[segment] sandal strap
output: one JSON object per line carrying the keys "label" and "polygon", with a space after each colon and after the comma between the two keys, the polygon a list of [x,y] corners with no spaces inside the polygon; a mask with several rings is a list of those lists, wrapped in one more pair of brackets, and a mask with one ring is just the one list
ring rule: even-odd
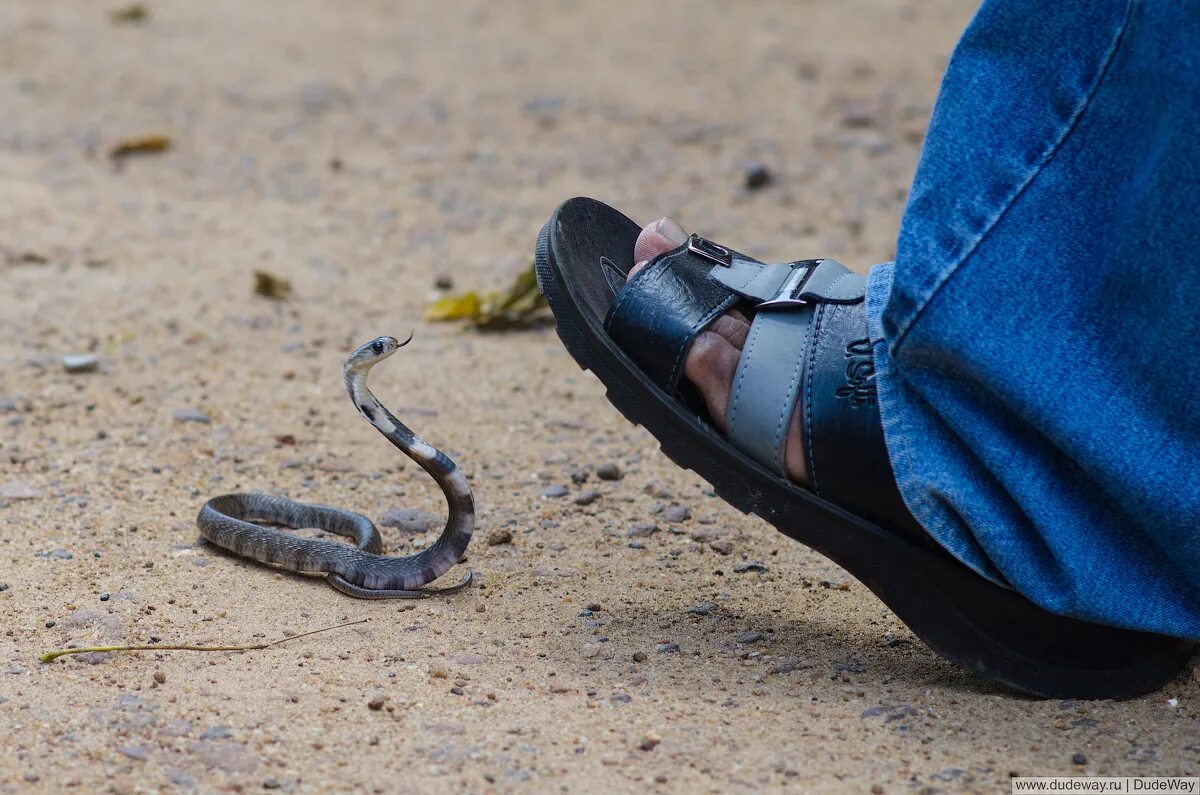
{"label": "sandal strap", "polygon": [[885,445],[875,392],[873,350],[867,334],[865,307],[865,277],[830,259],[768,266],[733,257],[727,266],[716,264],[709,276],[756,305],[756,313],[735,373],[727,417],[727,434],[734,445],[781,477],[787,477],[785,458],[787,434],[798,406],[802,414],[803,448],[809,470],[810,488],[815,494],[866,517],[924,537],[899,495]]}
{"label": "sandal strap", "polygon": [[787,477],[785,458],[787,435],[798,400],[806,387],[811,389],[815,365],[814,353],[821,329],[822,305],[862,304],[865,293],[865,279],[834,260],[807,260],[781,265],[764,265],[733,258],[728,266],[715,266],[709,276],[756,304],[756,313],[735,373],[727,415],[727,435],[738,448],[779,475]]}
{"label": "sandal strap", "polygon": [[684,244],[655,258],[624,285],[613,300],[603,325],[612,339],[655,384],[670,394],[677,394],[685,358],[695,338],[705,327],[739,300],[739,295],[723,285],[708,278],[713,263]]}

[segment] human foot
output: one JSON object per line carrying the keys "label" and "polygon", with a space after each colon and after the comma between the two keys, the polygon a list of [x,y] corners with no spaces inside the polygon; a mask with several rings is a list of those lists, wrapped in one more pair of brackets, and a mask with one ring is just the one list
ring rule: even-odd
{"label": "human foot", "polygon": [[[685,359],[683,376],[701,392],[714,426],[724,433],[731,390],[741,353],[750,329],[750,319],[735,308],[717,318],[697,336]],[[644,227],[637,239],[634,250],[635,265],[628,274],[631,279],[655,257],[686,242],[689,235],[672,219],[665,217]],[[808,486],[809,476],[803,453],[800,417],[798,407],[792,417],[785,448],[785,463],[789,478],[796,483]]]}

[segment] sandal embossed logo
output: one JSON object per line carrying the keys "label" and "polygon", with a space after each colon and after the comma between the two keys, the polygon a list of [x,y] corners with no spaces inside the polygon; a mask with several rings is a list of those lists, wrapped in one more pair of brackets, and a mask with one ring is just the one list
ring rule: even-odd
{"label": "sandal embossed logo", "polygon": [[874,377],[875,373],[873,355],[869,339],[852,340],[847,346],[845,355],[847,360],[845,371],[847,383],[835,392],[836,397],[848,399],[854,407],[875,405],[876,397]]}

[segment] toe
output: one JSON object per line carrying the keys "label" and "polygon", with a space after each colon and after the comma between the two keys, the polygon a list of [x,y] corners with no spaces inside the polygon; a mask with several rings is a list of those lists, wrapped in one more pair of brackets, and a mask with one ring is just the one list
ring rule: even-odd
{"label": "toe", "polygon": [[710,330],[705,330],[697,336],[684,363],[684,376],[700,390],[713,423],[721,432],[725,431],[725,420],[733,377],[741,352],[723,336]]}
{"label": "toe", "polygon": [[680,225],[671,219],[665,217],[649,224],[643,228],[635,244],[634,253],[635,263],[651,259],[663,252],[676,248],[687,240],[687,235]]}

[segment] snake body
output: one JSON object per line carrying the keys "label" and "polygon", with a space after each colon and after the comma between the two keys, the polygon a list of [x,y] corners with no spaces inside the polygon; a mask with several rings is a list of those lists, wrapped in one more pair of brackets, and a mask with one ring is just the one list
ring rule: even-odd
{"label": "snake body", "polygon": [[[383,555],[383,542],[377,529],[367,517],[343,509],[262,494],[229,494],[211,498],[202,508],[196,521],[201,535],[210,542],[245,557],[304,573],[325,573],[331,586],[354,597],[371,599],[418,598],[457,591],[471,583],[471,572],[457,585],[435,591],[420,590],[459,562],[468,545],[474,529],[474,504],[470,484],[451,459],[407,428],[372,394],[365,381],[371,368],[407,343],[385,335],[360,346],[349,357],[344,368],[345,386],[357,410],[387,439],[433,477],[444,492],[448,505],[448,520],[438,540],[417,554],[400,558]],[[356,547],[337,542],[302,538],[254,523],[264,521],[292,528],[317,528],[354,539]]]}

